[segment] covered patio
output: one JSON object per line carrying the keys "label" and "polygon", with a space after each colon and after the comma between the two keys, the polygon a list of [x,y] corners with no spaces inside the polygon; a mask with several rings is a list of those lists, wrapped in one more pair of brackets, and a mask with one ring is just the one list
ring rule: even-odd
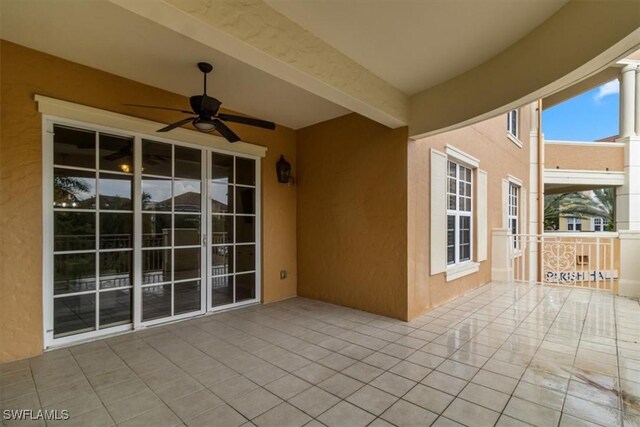
{"label": "covered patio", "polygon": [[470,292],[408,323],[314,300],[297,298],[215,314],[47,352],[40,356],[0,365],[2,409],[68,409],[71,418],[64,425],[242,426],[324,426],[506,425],[640,425],[640,337],[637,329],[640,307],[638,301],[617,297],[609,293],[578,289],[493,282]]}

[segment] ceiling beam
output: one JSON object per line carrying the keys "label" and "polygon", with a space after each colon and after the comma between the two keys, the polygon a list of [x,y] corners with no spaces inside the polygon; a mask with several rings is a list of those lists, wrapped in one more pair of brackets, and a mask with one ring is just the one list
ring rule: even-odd
{"label": "ceiling beam", "polygon": [[215,0],[109,0],[115,4],[191,39],[235,58],[348,109],[392,128],[408,125],[408,96],[375,75],[342,53],[275,10],[260,0]]}
{"label": "ceiling beam", "polygon": [[636,0],[604,1],[588,1],[572,0],[530,33],[496,56],[475,68],[445,82],[412,96],[410,100],[410,135],[415,139],[469,125],[498,115],[564,89],[607,68],[612,63],[632,53],[640,43],[640,3]]}

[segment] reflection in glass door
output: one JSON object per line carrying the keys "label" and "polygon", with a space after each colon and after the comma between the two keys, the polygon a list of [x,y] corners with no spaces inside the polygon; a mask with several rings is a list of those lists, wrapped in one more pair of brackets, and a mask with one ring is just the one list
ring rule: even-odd
{"label": "reflection in glass door", "polygon": [[256,218],[256,161],[252,159],[216,153],[212,153],[211,162],[210,198],[211,214],[211,307],[216,309],[248,301],[256,300],[257,271],[256,266]]}
{"label": "reflection in glass door", "polygon": [[201,239],[202,173],[202,150],[142,139],[142,183],[141,187],[142,209],[142,321],[145,322],[198,312],[203,309],[201,291],[203,284],[201,276],[203,257]]}
{"label": "reflection in glass door", "polygon": [[132,323],[133,250],[133,215],[132,192],[133,138],[112,135],[64,126],[55,125],[53,141],[53,319],[52,332],[54,338],[58,338],[111,328]]}

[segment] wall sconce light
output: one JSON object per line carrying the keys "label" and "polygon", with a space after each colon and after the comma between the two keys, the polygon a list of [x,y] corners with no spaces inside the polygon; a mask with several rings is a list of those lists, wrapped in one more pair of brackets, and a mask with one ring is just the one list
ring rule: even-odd
{"label": "wall sconce light", "polygon": [[276,168],[277,178],[279,183],[291,183],[291,164],[285,159],[283,155],[281,155],[279,160],[276,163]]}

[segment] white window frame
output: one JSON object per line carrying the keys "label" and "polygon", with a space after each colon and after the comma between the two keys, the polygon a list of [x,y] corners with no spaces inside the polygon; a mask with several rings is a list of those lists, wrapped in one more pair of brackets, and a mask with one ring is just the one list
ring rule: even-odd
{"label": "white window frame", "polygon": [[[507,200],[507,222],[509,230],[512,235],[520,234],[520,203],[521,187],[513,182],[509,181]],[[514,237],[514,255],[518,257],[521,253],[519,240]],[[513,232],[515,227],[515,233]]]}
{"label": "white window frame", "polygon": [[592,230],[598,232],[598,231],[602,232],[606,230],[605,229],[609,224],[609,223],[608,219],[601,217],[593,217],[592,220]]}
{"label": "white window frame", "polygon": [[[448,230],[449,217],[453,216],[455,218],[454,229],[454,258],[453,262],[449,262],[448,252],[449,242],[447,237],[447,266],[449,268],[472,262],[474,254],[473,248],[474,240],[473,236],[474,232],[474,211],[473,207],[474,199],[474,178],[473,180],[474,170],[470,167],[452,159],[448,159],[447,164],[447,228]],[[469,258],[461,260],[460,226],[461,218],[469,218]],[[460,195],[460,184],[470,184],[470,195]],[[470,204],[470,210],[465,210],[461,209],[460,205],[462,200],[468,200]],[[449,193],[449,182],[453,178],[455,182],[455,193]],[[455,197],[456,203],[455,209],[449,208],[449,196]],[[449,176],[449,168],[455,164],[456,173],[456,177]],[[470,176],[469,181],[461,179],[461,172],[468,171]]]}
{"label": "white window frame", "polygon": [[[567,217],[567,230],[570,231],[582,231],[582,219],[577,217]],[[580,225],[580,230],[576,229],[577,225]]]}
{"label": "white window frame", "polygon": [[[509,111],[507,115],[507,132],[512,136],[517,139],[519,138],[519,113],[518,109],[514,109]],[[515,115],[515,120],[514,119]]]}
{"label": "white window frame", "polygon": [[[187,141],[171,139],[146,132],[145,125],[150,122],[99,110],[90,107],[76,106],[80,112],[87,111],[99,117],[103,114],[106,122],[116,116],[121,127],[99,124],[48,114],[42,114],[43,184],[43,345],[45,350],[80,342],[90,341],[102,337],[115,335],[155,325],[209,314],[231,308],[260,303],[262,295],[261,210],[261,159],[267,150],[254,149],[252,144],[243,143],[241,151],[221,149],[216,145],[201,143],[200,134],[194,131],[181,130],[187,132]],[[210,158],[213,152],[251,159],[256,161],[255,208],[255,275],[256,281],[255,298],[230,305],[211,307],[210,277],[211,245],[207,244],[203,249],[206,255],[202,257],[201,278],[201,311],[176,315],[168,318],[143,322],[141,314],[141,250],[139,234],[135,230],[141,230],[141,212],[138,199],[134,201],[134,257],[133,261],[135,268],[132,303],[132,322],[119,326],[55,338],[53,334],[54,309],[53,268],[54,245],[53,232],[53,203],[54,197],[52,187],[54,170],[53,151],[53,124],[70,126],[92,131],[132,137],[134,141],[134,158],[136,162],[134,177],[134,196],[140,194],[141,162],[141,141],[145,139],[181,146],[201,149],[207,161],[202,164],[203,171],[211,169]],[[201,211],[201,215],[211,216],[209,192],[209,177],[206,173],[202,179],[202,197],[208,200],[206,211]],[[35,98],[42,102],[45,107],[57,107],[57,103],[76,105],[62,101],[53,100],[51,104],[47,104],[49,98]],[[208,219],[202,222],[203,238],[209,231],[211,226]],[[208,135],[212,139],[217,137]]]}
{"label": "white window frame", "polygon": [[[509,140],[515,145],[519,148],[523,148],[523,142],[519,139],[520,127],[520,123],[519,110],[515,109],[507,113],[507,130],[506,135]],[[512,118],[515,114],[515,118],[516,124],[514,129],[512,122]]]}

